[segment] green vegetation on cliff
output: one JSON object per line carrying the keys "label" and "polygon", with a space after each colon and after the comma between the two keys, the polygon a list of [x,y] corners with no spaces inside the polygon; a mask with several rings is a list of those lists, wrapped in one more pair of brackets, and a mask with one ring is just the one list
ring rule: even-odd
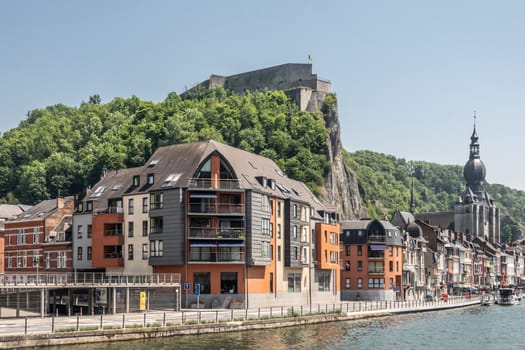
{"label": "green vegetation on cliff", "polygon": [[[414,196],[417,212],[452,211],[459,196],[465,189],[465,181],[463,177],[463,166],[455,165],[443,165],[421,161],[408,162],[404,159],[371,151],[357,151],[352,153],[344,152],[346,163],[353,169],[356,174],[359,185],[361,197],[370,217],[379,218],[390,217],[395,210],[409,211],[411,183],[412,181],[411,170],[414,174]],[[502,212],[502,239],[507,241],[519,238],[524,230],[521,223],[525,223],[525,192],[517,190],[498,184],[486,184],[487,191],[496,201]]]}
{"label": "green vegetation on cliff", "polygon": [[316,194],[329,168],[325,152],[325,142],[329,132],[325,126],[321,113],[301,112],[283,91],[252,92],[243,95],[231,94],[220,88],[184,99],[175,93],[170,93],[164,101],[158,103],[141,100],[135,96],[130,98],[117,98],[103,105],[98,95],[92,96],[78,107],[70,107],[61,104],[31,111],[18,127],[4,133],[0,140],[0,197],[4,202],[33,204],[41,200],[56,196],[80,193],[83,187],[96,183],[104,169],[108,170],[142,165],[158,146],[212,139],[271,158],[291,177],[305,182]]}

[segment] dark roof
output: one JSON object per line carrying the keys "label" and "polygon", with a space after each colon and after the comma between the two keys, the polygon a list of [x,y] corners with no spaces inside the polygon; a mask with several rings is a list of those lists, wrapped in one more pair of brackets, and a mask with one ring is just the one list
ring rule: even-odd
{"label": "dark roof", "polygon": [[110,171],[105,174],[102,179],[86,192],[86,194],[83,198],[84,201],[93,201],[93,210],[104,209],[107,207],[109,199],[122,197],[123,193],[131,187],[133,176],[141,171],[139,166],[134,168],[130,168]]}
{"label": "dark roof", "polygon": [[[44,220],[52,214],[58,209],[57,203],[57,199],[48,199],[50,200],[45,200],[28,209],[28,210],[20,214],[13,220],[8,221],[23,221]],[[71,197],[63,197],[64,204],[74,201],[74,197],[70,196]]]}

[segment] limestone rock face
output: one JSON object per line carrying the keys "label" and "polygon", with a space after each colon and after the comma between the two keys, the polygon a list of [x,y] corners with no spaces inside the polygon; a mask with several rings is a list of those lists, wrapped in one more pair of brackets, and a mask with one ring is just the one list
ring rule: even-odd
{"label": "limestone rock face", "polygon": [[326,143],[327,158],[331,165],[330,171],[325,179],[322,195],[323,202],[335,206],[340,216],[340,220],[358,219],[362,217],[366,217],[366,212],[362,206],[356,177],[350,168],[346,166],[343,159],[337,103],[335,100],[332,104],[323,109],[326,94],[321,92],[313,92],[309,102],[307,110],[313,112],[317,112],[322,111],[326,126],[331,131]]}

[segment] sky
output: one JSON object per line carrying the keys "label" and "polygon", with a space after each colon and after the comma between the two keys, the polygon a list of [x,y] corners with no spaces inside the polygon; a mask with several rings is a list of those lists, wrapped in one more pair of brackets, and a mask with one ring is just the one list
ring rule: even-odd
{"label": "sky", "polygon": [[179,93],[214,74],[230,75],[286,63],[308,63],[308,55],[312,57],[313,72],[330,81],[338,99],[343,147],[350,152],[366,149],[406,159],[461,165],[466,163],[475,112],[481,158],[487,167],[487,181],[525,190],[525,163],[521,158],[525,140],[525,1],[496,1],[354,0],[312,1],[308,0],[222,1],[138,1],[0,0],[0,131],[4,132],[17,126],[30,110],[60,103],[75,107],[97,93],[105,103],[115,98],[135,95],[144,100],[161,101],[172,91]]}

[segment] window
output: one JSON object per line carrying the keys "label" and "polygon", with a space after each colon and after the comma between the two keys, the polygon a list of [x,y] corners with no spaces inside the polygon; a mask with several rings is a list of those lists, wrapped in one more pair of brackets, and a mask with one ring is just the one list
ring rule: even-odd
{"label": "window", "polygon": [[26,238],[25,229],[20,229],[18,230],[17,239],[17,245],[22,245],[26,244]]}
{"label": "window", "polygon": [[154,183],[154,176],[155,178],[154,174],[150,173],[152,174],[148,174],[147,177],[147,181],[148,185],[153,185]]}
{"label": "window", "polygon": [[147,213],[148,211],[148,201],[147,197],[144,197],[142,200],[142,211],[143,213]]}
{"label": "window", "polygon": [[267,195],[262,195],[261,207],[262,211],[269,212],[271,211],[271,205],[269,199]]}
{"label": "window", "polygon": [[270,272],[269,279],[269,283],[270,293],[273,293],[274,290],[273,285],[274,284],[273,279],[274,279],[273,276],[273,272]]}
{"label": "window", "polygon": [[221,282],[220,287],[221,285],[221,294],[231,294],[238,293],[237,282],[238,278],[237,277],[237,272],[221,272],[220,274]]}
{"label": "window", "polygon": [[150,194],[150,205],[151,209],[162,209],[163,207],[163,192],[154,192]]}
{"label": "window", "polygon": [[362,272],[363,268],[363,264],[361,260],[360,259],[357,263],[357,270],[358,272]]}
{"label": "window", "polygon": [[270,228],[270,220],[268,219],[263,218],[262,221],[262,232],[260,232],[264,235],[268,235],[269,236],[271,235]]}
{"label": "window", "polygon": [[135,222],[131,221],[129,222],[128,223],[128,237],[133,237],[134,235],[134,223]]}
{"label": "window", "polygon": [[93,225],[89,224],[87,226],[87,238],[92,238],[92,226]]}
{"label": "window", "polygon": [[288,273],[288,292],[301,292],[301,273]]}
{"label": "window", "polygon": [[163,229],[163,217],[153,217],[151,218],[150,219],[150,230],[151,234],[162,233]]}
{"label": "window", "polygon": [[297,231],[297,227],[295,224],[292,228],[293,239],[297,239],[298,235]]}
{"label": "window", "polygon": [[163,255],[163,240],[153,240],[151,241],[150,242],[150,256],[155,257],[162,257]]}
{"label": "window", "polygon": [[381,261],[369,261],[368,264],[368,273],[384,273],[384,263]]}
{"label": "window", "polygon": [[396,286],[394,286],[394,282],[393,278],[390,278],[389,281],[389,288],[392,289]]}
{"label": "window", "polygon": [[265,258],[271,258],[271,247],[270,242],[264,241],[262,241],[261,244],[262,244],[261,251],[261,256]]}
{"label": "window", "polygon": [[77,212],[82,212],[83,210],[83,202],[79,202],[77,206]]}
{"label": "window", "polygon": [[210,281],[211,273],[209,272],[194,272],[193,275],[193,279],[194,285],[199,284],[200,284],[200,294],[210,294],[210,285],[211,285]]}
{"label": "window", "polygon": [[358,256],[362,256],[362,247],[363,246],[359,245],[357,247],[357,254]]}
{"label": "window", "polygon": [[350,267],[351,267],[350,261],[347,260],[345,263],[345,271],[350,271]]}
{"label": "window", "polygon": [[399,256],[399,249],[398,251],[399,247],[396,247],[396,256]]}
{"label": "window", "polygon": [[38,244],[39,242],[39,234],[38,229],[39,228],[35,227],[33,229],[33,244]]}
{"label": "window", "polygon": [[390,246],[388,247],[389,251],[389,256],[393,256],[393,246]]}
{"label": "window", "polygon": [[279,263],[281,260],[281,247],[279,244],[277,247],[277,256]]}
{"label": "window", "polygon": [[351,284],[350,280],[351,282],[350,278],[346,278],[345,281],[345,287],[346,289],[350,289],[351,288]]}
{"label": "window", "polygon": [[87,260],[90,261],[92,260],[92,248],[93,247],[89,246],[87,248]]}
{"label": "window", "polygon": [[337,233],[331,232],[330,235],[330,243],[333,245],[337,245],[338,243],[338,237]]}
{"label": "window", "polygon": [[8,268],[12,268],[12,257],[11,253],[8,253],[7,258],[7,266]]}
{"label": "window", "polygon": [[140,184],[140,177],[139,175],[135,175],[134,177],[133,175],[133,185],[134,187],[138,187]]}
{"label": "window", "polygon": [[38,251],[34,251],[32,255],[32,266],[38,268],[40,267],[39,260],[39,258]]}
{"label": "window", "polygon": [[50,254],[51,253],[47,252],[45,254],[45,268],[48,269],[50,268]]}
{"label": "window", "polygon": [[279,200],[277,203],[277,215],[280,219],[281,215],[281,203]]}
{"label": "window", "polygon": [[78,239],[82,239],[83,235],[83,225],[78,225],[77,228],[77,237]]}
{"label": "window", "polygon": [[133,244],[128,244],[128,260],[133,260],[134,254],[133,248]]}
{"label": "window", "polygon": [[298,249],[297,247],[293,247],[293,259],[296,260],[298,259]]}
{"label": "window", "polygon": [[293,217],[296,218],[297,218],[297,214],[298,214],[297,210],[297,206],[295,203],[293,206]]}
{"label": "window", "polygon": [[82,260],[82,252],[83,254],[82,249],[83,251],[82,247],[78,247],[77,250],[77,260],[80,260],[78,261]]}
{"label": "window", "polygon": [[146,243],[144,244],[142,244],[142,258],[143,260],[147,260],[148,258],[148,244]]}
{"label": "window", "polygon": [[66,268],[66,252],[62,251],[61,251],[57,253],[57,268]]}
{"label": "window", "polygon": [[134,199],[129,199],[128,202],[128,214],[134,214]]}
{"label": "window", "polygon": [[371,289],[384,289],[384,278],[369,278],[368,281],[368,288]]}
{"label": "window", "polygon": [[92,212],[93,210],[93,203],[92,201],[88,201],[87,204],[87,208],[85,209],[89,212]]}
{"label": "window", "polygon": [[356,286],[360,289],[363,288],[363,280],[362,278],[358,278],[357,281],[357,285],[359,286]]}
{"label": "window", "polygon": [[277,224],[277,239],[281,239],[281,224]]}
{"label": "window", "polygon": [[330,291],[331,273],[330,271],[320,271],[318,275],[318,290],[321,292],[326,291]]}
{"label": "window", "polygon": [[345,254],[346,256],[350,256],[350,245],[345,245]]}
{"label": "window", "polygon": [[145,221],[142,221],[142,236],[148,236],[148,224],[147,220],[143,220]]}
{"label": "window", "polygon": [[396,272],[399,272],[399,263],[400,262],[396,261]]}
{"label": "window", "polygon": [[391,260],[389,263],[389,272],[393,272],[393,263]]}

